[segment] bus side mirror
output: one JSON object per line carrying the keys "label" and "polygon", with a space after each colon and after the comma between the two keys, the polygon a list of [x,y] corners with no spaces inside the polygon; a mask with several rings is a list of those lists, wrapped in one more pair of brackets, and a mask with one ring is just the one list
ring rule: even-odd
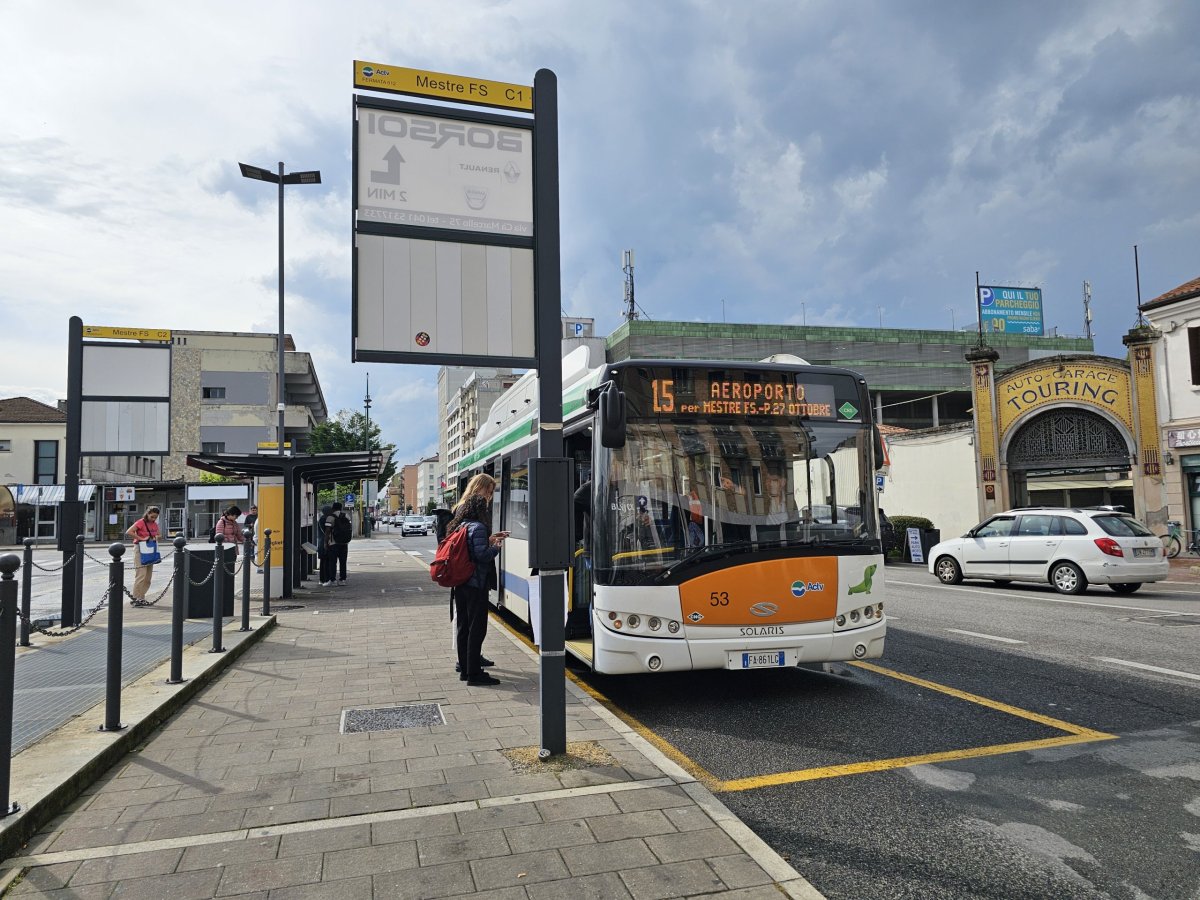
{"label": "bus side mirror", "polygon": [[601,441],[602,446],[615,449],[624,447],[626,440],[626,423],[625,396],[623,392],[616,389],[615,385],[610,383],[600,392],[598,410]]}
{"label": "bus side mirror", "polygon": [[873,425],[872,429],[874,444],[875,465],[876,471],[880,471],[890,464],[885,444],[880,430],[877,425]]}

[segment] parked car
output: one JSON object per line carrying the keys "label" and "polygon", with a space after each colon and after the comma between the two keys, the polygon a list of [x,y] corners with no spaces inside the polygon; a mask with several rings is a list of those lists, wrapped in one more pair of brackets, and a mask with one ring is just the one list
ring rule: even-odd
{"label": "parked car", "polygon": [[402,536],[415,535],[426,535],[430,532],[426,522],[425,517],[417,515],[410,515],[404,517],[402,525]]}
{"label": "parked car", "polygon": [[1062,594],[1081,594],[1092,584],[1106,584],[1117,594],[1132,594],[1145,583],[1166,579],[1169,567],[1160,539],[1133,516],[1106,508],[1022,508],[992,516],[961,537],[935,544],[929,555],[928,569],[944,584],[957,584],[965,578],[985,578],[1002,585],[1015,581],[1047,582]]}

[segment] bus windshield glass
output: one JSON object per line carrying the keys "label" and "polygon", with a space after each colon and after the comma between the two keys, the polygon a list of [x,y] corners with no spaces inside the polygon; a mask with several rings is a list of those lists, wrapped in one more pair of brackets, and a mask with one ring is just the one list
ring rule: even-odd
{"label": "bus windshield glass", "polygon": [[878,551],[872,435],[856,380],[849,375],[753,370],[664,369],[648,368],[622,372],[628,412],[627,439],[623,449],[599,449],[593,535],[594,571],[598,583],[645,583],[687,562],[740,555],[761,548],[794,548],[797,554]]}

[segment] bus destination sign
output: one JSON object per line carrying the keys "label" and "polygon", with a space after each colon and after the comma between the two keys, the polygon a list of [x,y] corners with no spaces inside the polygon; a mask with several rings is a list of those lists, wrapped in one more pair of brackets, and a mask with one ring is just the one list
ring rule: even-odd
{"label": "bus destination sign", "polygon": [[[705,373],[696,373],[698,377],[682,383],[673,378],[654,378],[651,382],[651,412],[660,415],[726,415],[745,418],[771,417],[839,419],[839,411],[835,404],[835,390],[831,384],[777,383],[738,380],[733,378],[704,378]],[[856,408],[852,414],[842,413],[846,418],[855,418],[858,412]]]}

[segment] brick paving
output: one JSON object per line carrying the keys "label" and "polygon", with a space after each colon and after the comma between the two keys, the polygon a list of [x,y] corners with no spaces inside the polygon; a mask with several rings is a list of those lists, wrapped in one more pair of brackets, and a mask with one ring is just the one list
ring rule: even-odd
{"label": "brick paving", "polygon": [[[742,898],[819,897],[817,892],[700,786],[571,684],[567,696],[568,741],[591,741],[609,752],[612,763],[520,769],[503,751],[538,746],[540,733],[536,658],[494,624],[484,649],[495,661],[499,687],[469,687],[453,672],[446,591],[430,584],[426,567],[385,537],[351,544],[350,585],[300,591],[299,608],[279,613],[277,625],[147,740],[88,788],[3,866],[23,872],[6,895],[84,898],[426,898],[473,895],[491,900],[592,897],[642,900],[719,894]],[[438,704],[446,723],[343,735],[339,729],[344,709]]]}

